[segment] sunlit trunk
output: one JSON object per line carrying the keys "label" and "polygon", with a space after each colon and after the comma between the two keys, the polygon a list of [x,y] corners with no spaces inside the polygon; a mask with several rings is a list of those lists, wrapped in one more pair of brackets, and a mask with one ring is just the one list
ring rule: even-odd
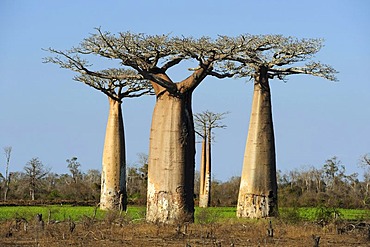
{"label": "sunlit trunk", "polygon": [[32,201],[35,200],[35,190],[34,189],[30,189],[30,196]]}
{"label": "sunlit trunk", "polygon": [[243,168],[237,206],[237,217],[257,218],[268,217],[277,215],[277,188],[276,171],[275,150],[273,124],[272,115],[270,90],[267,75],[267,71],[264,67],[259,72],[255,77],[253,101],[248,134],[243,164]]}
{"label": "sunlit trunk", "polygon": [[102,162],[101,189],[100,208],[104,210],[126,210],[126,168],[125,153],[124,130],[121,106],[121,102],[109,98],[109,113],[106,131]]}
{"label": "sunlit trunk", "polygon": [[7,201],[7,198],[9,190],[10,178],[8,178],[5,185],[4,192],[4,201]]}
{"label": "sunlit trunk", "polygon": [[203,204],[202,201],[204,193],[205,183],[205,179],[206,157],[206,133],[203,133],[204,135],[202,139],[201,159],[200,162],[200,169],[199,186],[200,184],[199,191],[199,207],[203,207],[201,205]]}
{"label": "sunlit trunk", "polygon": [[201,169],[200,180],[202,185],[200,190],[199,201],[199,207],[208,207],[210,206],[211,196],[211,133],[209,129],[208,132],[203,140],[204,144],[203,142],[204,147],[202,147],[202,157],[203,155],[205,160],[201,161]]}
{"label": "sunlit trunk", "polygon": [[175,96],[164,90],[157,94],[157,101],[153,113],[150,137],[148,173],[147,212],[146,219],[151,222],[172,224],[173,223],[192,222],[194,219],[194,206],[193,195],[194,185],[195,143],[194,126],[191,105],[191,93],[187,93]]}

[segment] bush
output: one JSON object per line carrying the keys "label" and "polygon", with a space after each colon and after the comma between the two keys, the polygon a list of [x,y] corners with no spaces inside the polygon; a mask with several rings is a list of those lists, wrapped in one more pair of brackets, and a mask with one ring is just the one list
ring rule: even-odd
{"label": "bush", "polygon": [[219,210],[215,210],[212,208],[198,208],[200,209],[196,211],[196,216],[195,214],[196,219],[199,224],[209,224],[216,223],[221,217],[220,212]]}
{"label": "bush", "polygon": [[335,208],[330,208],[323,206],[321,206],[317,208],[315,214],[315,220],[320,223],[325,224],[338,220],[340,217],[340,212]]}
{"label": "bush", "polygon": [[298,223],[302,221],[302,217],[301,216],[298,208],[296,207],[292,207],[294,208],[288,208],[280,209],[279,216],[280,219],[285,222],[290,223],[294,223],[292,224]]}

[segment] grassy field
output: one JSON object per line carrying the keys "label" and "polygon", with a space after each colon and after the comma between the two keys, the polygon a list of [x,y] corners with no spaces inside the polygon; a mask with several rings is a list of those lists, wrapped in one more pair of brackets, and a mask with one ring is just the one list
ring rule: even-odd
{"label": "grassy field", "polygon": [[338,218],[344,220],[370,220],[370,210],[362,209],[338,209],[332,208],[318,207],[316,208],[280,208],[280,215],[283,217],[288,217],[291,215],[297,214],[300,219],[308,221],[313,221],[321,219],[325,219],[329,220],[332,218]]}
{"label": "grassy field", "polygon": [[[86,206],[53,205],[51,206],[0,206],[0,220],[5,220],[15,218],[24,218],[28,220],[32,218],[37,214],[42,214],[44,220],[53,220],[62,221],[72,219],[70,220],[78,221],[87,217],[101,219],[108,217],[107,212],[102,211],[94,207]],[[314,221],[318,219],[329,219],[337,215],[340,219],[347,220],[370,220],[370,210],[360,209],[343,209],[319,208],[280,208],[280,214],[281,218],[310,221]],[[211,207],[206,209],[200,208],[196,208],[195,215],[195,223],[207,223],[222,222],[228,220],[236,220],[236,207]],[[145,207],[135,206],[130,206],[125,216],[133,220],[145,219]]]}
{"label": "grassy field", "polygon": [[[72,220],[77,221],[81,220],[87,217],[94,217],[97,219],[102,219],[107,216],[107,212],[100,210],[95,207],[87,206],[78,206],[62,205],[64,206],[56,205],[49,206],[4,206],[0,207],[0,220],[5,220],[15,218],[24,218],[28,220],[34,218],[36,214],[42,214],[44,220],[50,219],[58,221]],[[130,207],[127,212],[127,215],[133,219],[137,219],[144,218],[145,214],[145,207]]]}

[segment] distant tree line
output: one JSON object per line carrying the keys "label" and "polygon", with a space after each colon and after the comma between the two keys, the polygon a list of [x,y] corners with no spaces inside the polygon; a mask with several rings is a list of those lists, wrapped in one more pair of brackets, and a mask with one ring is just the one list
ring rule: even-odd
{"label": "distant tree line", "polygon": [[[347,174],[345,166],[336,156],[329,159],[319,168],[313,166],[309,167],[304,167],[286,172],[278,171],[277,175],[279,202],[279,206],[284,207],[311,207],[320,206],[340,208],[370,208],[370,155],[364,155],[361,159],[358,165],[363,168],[362,178],[358,173]],[[236,206],[240,182],[240,177],[233,177],[224,183],[216,180],[212,182],[212,206]]]}
{"label": "distant tree line", "polygon": [[6,180],[0,173],[0,191],[3,196],[1,199],[4,201],[14,202],[14,200],[24,200],[37,201],[41,200],[58,202],[63,200],[84,201],[98,201],[100,194],[100,184],[101,174],[99,170],[90,169],[86,173],[82,172],[80,168],[81,166],[76,157],[66,160],[69,173],[59,174],[52,172],[50,168],[44,166],[42,162],[39,158],[35,157],[28,161],[22,171],[10,172],[9,175],[10,179]]}
{"label": "distant tree line", "polygon": [[314,206],[321,205],[329,207],[346,208],[370,208],[370,169],[369,155],[363,156],[359,165],[364,169],[363,179],[359,177],[358,173],[347,174],[345,166],[336,156],[326,161],[321,168],[309,167],[291,171],[285,174],[280,172],[278,177],[280,206]]}
{"label": "distant tree line", "polygon": [[[336,157],[329,158],[321,167],[304,167],[285,172],[279,170],[277,178],[278,184],[279,206],[286,207],[300,207],[321,206],[341,208],[370,208],[370,154],[363,156],[358,164],[363,170],[362,177],[357,173],[347,174],[345,165]],[[69,201],[88,202],[98,204],[100,198],[101,172],[93,168],[85,172],[81,170],[82,165],[78,161],[77,156],[66,160],[66,166],[70,172],[61,174],[54,173],[48,168],[44,166],[39,158],[32,158],[24,167],[23,171],[9,172],[7,180],[0,172],[0,188],[1,200],[6,202],[33,201],[44,201],[58,203],[62,201]],[[128,204],[146,206],[148,163],[148,155],[141,153],[135,165],[127,166],[127,196]],[[211,185],[211,206],[236,206],[240,184],[240,177],[231,177],[228,181],[212,180]],[[196,171],[195,180],[195,204],[199,201],[200,173]],[[6,164],[9,164],[10,154],[6,153]],[[4,167],[9,170],[9,166]]]}

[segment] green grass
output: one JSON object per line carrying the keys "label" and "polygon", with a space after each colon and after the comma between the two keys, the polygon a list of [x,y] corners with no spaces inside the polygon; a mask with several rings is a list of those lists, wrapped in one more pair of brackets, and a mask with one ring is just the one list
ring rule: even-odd
{"label": "green grass", "polygon": [[[347,220],[370,220],[370,210],[362,209],[337,209],[320,207],[310,208],[280,208],[279,211],[280,215],[283,217],[290,213],[291,217],[293,215],[299,218],[299,220],[313,221],[317,220],[321,216],[327,214],[329,218],[334,215],[334,211],[340,214],[339,215],[340,219]],[[199,222],[199,216],[204,218],[208,216],[212,222],[212,218],[216,218],[221,221],[232,219],[237,219],[236,214],[236,207],[212,207],[204,209],[196,207],[195,212],[195,219],[196,223]]]}
{"label": "green grass", "polygon": [[[43,219],[46,220],[50,214],[50,219],[61,221],[70,219],[78,221],[85,217],[93,217],[96,209],[96,219],[102,219],[106,216],[107,212],[95,208],[90,206],[75,206],[65,205],[61,206],[57,205],[53,205],[51,206],[0,206],[0,221],[3,220],[15,218],[24,218],[28,220],[33,219],[36,214],[40,213],[43,215]],[[130,207],[126,213],[133,219],[139,219],[144,217],[145,213],[145,207]]]}
{"label": "green grass", "polygon": [[370,218],[370,210],[361,209],[363,210],[357,209],[339,209],[340,214],[344,219],[351,220],[369,220]]}
{"label": "green grass", "polygon": [[232,207],[216,207],[202,208],[196,207],[195,210],[195,223],[209,223],[220,222],[225,221],[231,219],[236,219],[236,208]]}
{"label": "green grass", "polygon": [[[85,217],[93,218],[96,208],[89,206],[84,206],[55,205],[51,206],[0,206],[0,221],[22,217],[28,220],[33,219],[37,213],[41,213],[46,221],[50,213],[50,219],[61,221],[71,219],[75,221],[79,221]],[[228,220],[236,220],[236,207],[219,207],[201,208],[195,207],[195,223],[207,223],[222,222]],[[334,209],[328,208],[321,208],[280,208],[280,215],[287,218],[290,217],[292,218],[296,217],[302,220],[315,221],[319,214],[328,214],[332,213]],[[357,220],[370,219],[370,210],[360,209],[335,209],[339,214],[341,219],[348,220]],[[145,218],[145,207],[139,206],[129,206],[128,209],[127,214],[130,219],[138,220]],[[105,219],[107,212],[97,209],[96,214],[96,219]]]}
{"label": "green grass", "polygon": [[339,213],[339,218],[345,220],[357,220],[370,219],[370,211],[365,209],[340,209],[320,207],[313,207],[309,208],[299,208],[295,209],[291,208],[281,208],[280,210],[280,214],[283,215],[288,212],[293,212],[296,210],[297,213],[301,219],[311,221],[317,220],[317,219],[326,215],[329,217],[333,216],[334,218],[334,212]]}

